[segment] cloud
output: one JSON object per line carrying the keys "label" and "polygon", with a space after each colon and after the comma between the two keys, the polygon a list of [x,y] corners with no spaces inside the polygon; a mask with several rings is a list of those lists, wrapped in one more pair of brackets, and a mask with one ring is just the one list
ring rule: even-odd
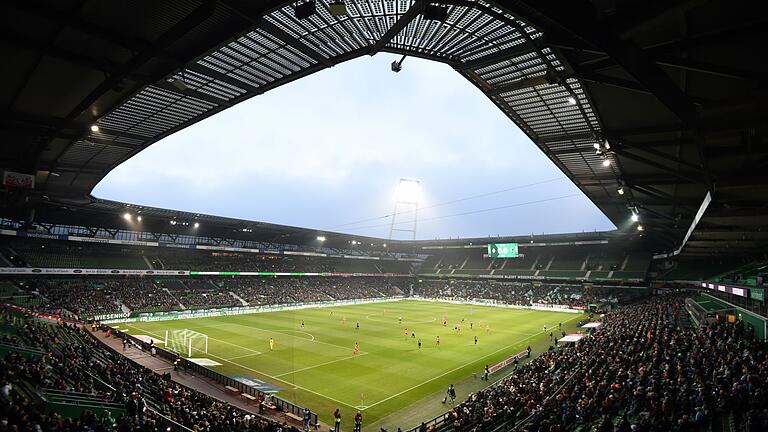
{"label": "cloud", "polygon": [[[141,204],[308,227],[325,228],[392,212],[394,190],[400,177],[421,179],[425,198],[423,206],[519,185],[563,176],[546,157],[506,116],[475,88],[446,65],[408,58],[399,75],[388,71],[392,56],[379,55],[351,61],[258,96],[172,135],[146,149],[111,172],[93,191],[96,196]],[[551,204],[563,207],[551,218],[547,204],[454,218],[433,219],[420,225],[419,238],[473,235],[574,231],[613,228],[609,221],[584,197]],[[420,212],[425,218],[570,193],[578,190],[568,180]],[[355,231],[355,224],[344,229],[363,234],[385,236],[389,230],[379,227]]]}

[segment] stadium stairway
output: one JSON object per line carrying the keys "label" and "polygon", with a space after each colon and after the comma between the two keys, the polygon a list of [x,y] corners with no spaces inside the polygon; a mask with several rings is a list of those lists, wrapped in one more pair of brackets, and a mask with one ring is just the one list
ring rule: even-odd
{"label": "stadium stairway", "polygon": [[240,302],[242,306],[247,306],[249,305],[248,302],[241,297],[236,294],[235,292],[231,291],[227,291],[227,292]]}

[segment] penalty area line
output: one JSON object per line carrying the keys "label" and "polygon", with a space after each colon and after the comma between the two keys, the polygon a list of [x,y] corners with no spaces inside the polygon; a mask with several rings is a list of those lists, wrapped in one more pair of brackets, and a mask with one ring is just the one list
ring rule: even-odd
{"label": "penalty area line", "polygon": [[[283,383],[288,385],[308,392],[332,401],[346,406],[352,408],[356,408],[355,406],[341,401],[320,393],[314,391],[285,380],[279,378],[241,364],[226,359],[215,355],[208,352],[206,355],[212,357],[239,367],[243,369],[251,371],[258,374],[272,379]],[[156,335],[158,334],[147,331],[147,333]]]}
{"label": "penalty area line", "polygon": [[237,356],[226,359],[229,360],[227,361],[231,360],[243,358],[253,356],[257,356],[263,354],[259,352],[260,353],[254,353],[242,355]]}
{"label": "penalty area line", "polygon": [[360,354],[339,359],[329,361],[315,365],[310,366],[280,374],[274,376],[279,377],[315,368],[343,361],[363,356],[368,354],[368,352],[362,352]]}

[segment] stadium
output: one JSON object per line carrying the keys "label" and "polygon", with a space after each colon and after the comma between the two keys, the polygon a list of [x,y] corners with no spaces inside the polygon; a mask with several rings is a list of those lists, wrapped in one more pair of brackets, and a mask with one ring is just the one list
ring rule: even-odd
{"label": "stadium", "polygon": [[[764,280],[768,270],[768,63],[762,57],[768,21],[761,2],[596,0],[296,0],[131,0],[126,2],[85,0],[56,2],[10,1],[0,3],[2,68],[0,231],[0,353],[2,357],[0,431],[354,431],[707,432],[768,430],[768,317]],[[169,140],[203,125],[213,135],[225,133],[209,122],[332,69],[335,74],[359,58],[387,56],[387,74],[402,81],[416,61],[436,62],[456,73],[553,168],[615,229],[519,234],[515,219],[503,220],[493,211],[536,203],[544,220],[576,218],[577,210],[558,199],[545,198],[453,213],[453,218],[485,211],[508,232],[482,237],[450,232],[443,238],[417,238],[430,205],[421,202],[422,181],[399,174],[393,212],[374,220],[375,236],[346,230],[308,228],[322,212],[305,209],[308,226],[101,198],[94,192],[108,177]],[[308,120],[296,114],[281,135],[312,129]],[[339,114],[336,141],[359,141]],[[167,169],[187,170],[190,154],[161,160]],[[460,168],[475,179],[485,175],[469,160]],[[380,119],[382,131],[400,127],[393,117]],[[456,127],[482,136],[471,121]],[[332,113],[342,101],[322,100]],[[424,120],[426,131],[447,126]],[[337,93],[366,93],[350,85]],[[297,199],[286,194],[277,209]],[[279,170],[299,161],[285,160]]]}

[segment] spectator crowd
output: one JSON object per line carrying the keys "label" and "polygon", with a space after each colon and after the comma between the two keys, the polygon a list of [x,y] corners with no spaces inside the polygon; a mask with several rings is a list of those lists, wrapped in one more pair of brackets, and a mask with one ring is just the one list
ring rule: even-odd
{"label": "spectator crowd", "polygon": [[[2,335],[2,344],[41,350],[39,357],[20,354],[12,351],[2,357],[0,376],[0,431],[109,431],[128,432],[132,431],[153,432],[165,431],[174,422],[196,431],[214,431],[233,432],[248,431],[271,432],[287,431],[288,426],[241,410],[194,390],[184,387],[109,350],[80,327],[68,324],[53,325],[15,316],[5,310],[0,317],[0,324],[11,324],[18,328],[16,335]],[[90,410],[83,410],[79,417],[69,418],[44,410],[35,396],[36,392],[45,390],[64,392],[82,399],[87,397],[111,403],[124,413],[114,418],[108,414],[97,415]]]}
{"label": "spectator crowd", "polygon": [[550,432],[576,430],[606,432],[649,432],[662,431],[689,432],[710,430],[711,425],[726,418],[732,418],[738,430],[753,432],[768,430],[768,354],[766,343],[759,340],[741,324],[715,323],[701,329],[689,326],[681,297],[660,297],[622,308],[605,315],[599,330],[574,346],[552,349],[523,366],[497,384],[474,394],[452,411],[447,427],[456,430],[489,429],[494,425],[506,423],[531,432]]}

